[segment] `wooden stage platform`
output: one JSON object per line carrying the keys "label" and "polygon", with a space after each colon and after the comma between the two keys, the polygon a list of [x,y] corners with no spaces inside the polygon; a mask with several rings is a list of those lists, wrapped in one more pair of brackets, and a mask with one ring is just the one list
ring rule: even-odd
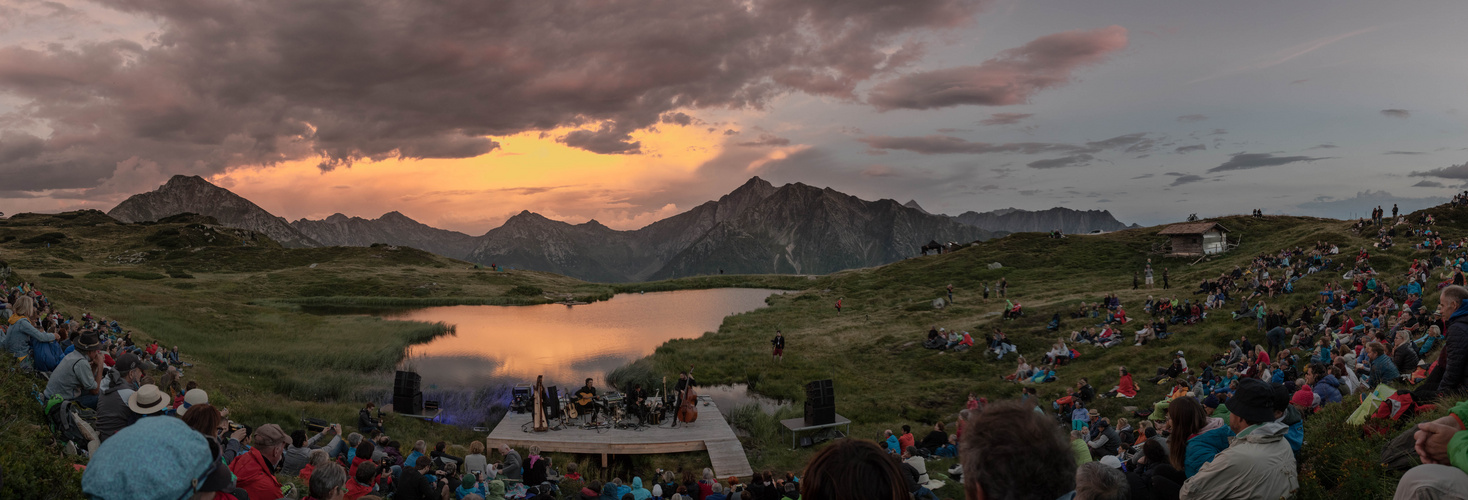
{"label": "wooden stage platform", "polygon": [[488,449],[495,449],[499,443],[506,443],[517,448],[539,447],[542,451],[601,455],[605,465],[607,455],[626,454],[653,454],[708,451],[716,477],[726,478],[732,476],[747,478],[752,476],[753,472],[740,442],[718,409],[711,401],[701,398],[698,418],[693,424],[681,424],[674,429],[669,422],[636,430],[614,428],[610,429],[589,430],[577,427],[538,433],[528,431],[532,415],[510,413],[491,431],[487,439]]}

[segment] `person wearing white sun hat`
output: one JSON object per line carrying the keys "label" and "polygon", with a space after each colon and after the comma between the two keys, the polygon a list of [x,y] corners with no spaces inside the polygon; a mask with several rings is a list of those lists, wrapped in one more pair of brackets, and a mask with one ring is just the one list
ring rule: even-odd
{"label": "person wearing white sun hat", "polygon": [[207,392],[201,389],[190,389],[185,393],[183,403],[178,406],[176,410],[176,414],[181,417],[186,414],[187,408],[197,405],[208,404],[209,400]]}

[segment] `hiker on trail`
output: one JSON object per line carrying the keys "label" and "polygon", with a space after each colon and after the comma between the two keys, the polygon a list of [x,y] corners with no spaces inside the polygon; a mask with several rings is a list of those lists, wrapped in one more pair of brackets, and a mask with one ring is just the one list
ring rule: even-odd
{"label": "hiker on trail", "polygon": [[844,298],[838,298],[835,304],[835,308],[839,314],[840,311],[841,313],[842,307],[842,302]]}
{"label": "hiker on trail", "polygon": [[1275,421],[1276,392],[1270,385],[1256,379],[1245,379],[1240,382],[1236,395],[1229,400],[1230,413],[1228,428],[1237,436],[1229,440],[1229,446],[1215,456],[1184,482],[1180,497],[1184,499],[1269,498],[1283,498],[1293,495],[1299,486],[1294,455],[1285,437],[1290,427]]}
{"label": "hiker on trail", "polygon": [[1144,269],[1145,284],[1151,289],[1154,283],[1154,277],[1150,259],[1148,259]]}
{"label": "hiker on trail", "polygon": [[777,328],[776,335],[772,341],[773,351],[773,360],[777,362],[782,361],[783,357],[783,351],[785,347],[785,339],[781,331]]}
{"label": "hiker on trail", "polygon": [[1162,274],[1163,282],[1163,289],[1165,290],[1170,288],[1169,275],[1169,269],[1165,267]]}
{"label": "hiker on trail", "polygon": [[986,283],[984,286],[983,294],[983,298],[984,302],[987,302],[989,298],[990,294],[990,286]]}
{"label": "hiker on trail", "polygon": [[954,284],[947,284],[946,288],[948,303],[951,304],[953,303],[954,293]]}
{"label": "hiker on trail", "polygon": [[1133,275],[1132,288],[1133,290],[1137,290],[1139,288],[1139,284],[1138,275],[1135,271]]}
{"label": "hiker on trail", "polygon": [[1001,278],[997,285],[997,291],[1000,298],[1007,297],[1007,278],[1001,277]]}
{"label": "hiker on trail", "polygon": [[1074,491],[1076,466],[1074,453],[1067,438],[1052,420],[1022,403],[1006,402],[993,404],[985,411],[974,416],[960,447],[963,486],[967,500],[986,498],[1022,498],[1053,499],[1068,496]]}

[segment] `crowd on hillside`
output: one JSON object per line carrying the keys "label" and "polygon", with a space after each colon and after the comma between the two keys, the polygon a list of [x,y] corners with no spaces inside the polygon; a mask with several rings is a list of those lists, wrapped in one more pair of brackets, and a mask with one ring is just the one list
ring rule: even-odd
{"label": "crowd on hillside", "polygon": [[[960,465],[948,471],[969,498],[1147,499],[1284,498],[1299,489],[1298,462],[1311,416],[1325,405],[1359,405],[1351,422],[1381,428],[1468,389],[1468,246],[1441,242],[1428,217],[1409,221],[1394,210],[1389,220],[1380,209],[1362,223],[1384,235],[1434,235],[1405,269],[1382,272],[1371,266],[1371,247],[1344,254],[1334,245],[1282,249],[1200,282],[1192,296],[1148,297],[1134,318],[1114,293],[1068,313],[1081,327],[1062,334],[1058,312],[1047,326],[1058,338],[1030,364],[998,327],[985,337],[988,355],[1017,355],[1017,368],[1004,378],[1024,385],[1020,400],[992,403],[970,394],[951,435],[940,421],[918,439],[909,425],[873,441],[844,439],[820,449],[800,473],[759,472],[749,479],[713,477],[713,471],[658,471],[601,482],[578,472],[575,462],[558,466],[536,449],[521,450],[475,441],[458,457],[449,444],[394,439],[368,403],[350,434],[337,425],[309,427],[304,422],[239,424],[210,402],[208,392],[183,377],[191,367],[176,349],[138,341],[113,320],[63,314],[33,285],[0,283],[0,344],[16,359],[16,374],[35,378],[38,402],[71,452],[90,457],[82,477],[83,490],[93,498],[349,499],[466,499],[533,498],[725,500],[934,499],[939,482],[926,471],[929,459],[957,457]],[[1207,320],[1228,321],[1243,332],[1224,351],[1203,355],[1177,350],[1167,364],[1136,376],[1125,366],[1117,367],[1115,386],[1100,392],[1086,377],[1043,400],[1034,384],[1057,381],[1057,372],[1088,350],[1151,344],[1188,331],[1174,328]],[[1468,402],[1461,402],[1444,418],[1419,424],[1393,442],[1421,460],[1400,479],[1396,498],[1448,498],[1468,492]],[[1136,399],[1142,383],[1170,388],[1160,401],[1139,401],[1127,415],[1105,415],[1090,406],[1100,398]],[[933,326],[924,347],[962,352],[976,345],[970,333]],[[1282,295],[1299,293],[1298,280],[1320,273],[1326,284],[1311,293],[1308,306],[1268,307]],[[283,486],[297,476],[303,492]]]}

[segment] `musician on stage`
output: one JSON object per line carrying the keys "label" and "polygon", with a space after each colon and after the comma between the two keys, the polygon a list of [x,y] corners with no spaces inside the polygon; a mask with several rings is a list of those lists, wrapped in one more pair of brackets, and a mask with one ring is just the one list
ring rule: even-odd
{"label": "musician on stage", "polygon": [[[690,371],[686,371],[680,372],[678,383],[674,386],[677,397],[675,408],[681,408],[687,396],[689,389],[696,387],[696,383]],[[672,427],[677,427],[677,419],[675,418]]]}
{"label": "musician on stage", "polygon": [[640,383],[635,383],[633,387],[627,394],[626,399],[629,410],[638,418],[640,425],[645,425],[645,421],[648,409],[645,399],[647,395]]}
{"label": "musician on stage", "polygon": [[593,378],[586,378],[584,386],[575,392],[577,399],[574,404],[578,414],[582,415],[591,414],[591,422],[596,423],[598,418],[600,406],[594,401],[597,396],[597,391],[593,386]]}

